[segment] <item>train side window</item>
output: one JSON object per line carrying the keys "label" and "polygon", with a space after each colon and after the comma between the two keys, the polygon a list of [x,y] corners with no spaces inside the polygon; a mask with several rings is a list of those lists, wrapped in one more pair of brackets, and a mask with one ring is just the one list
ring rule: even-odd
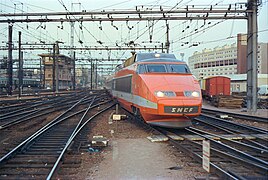
{"label": "train side window", "polygon": [[171,72],[176,73],[191,73],[187,65],[181,64],[174,64],[170,65],[170,68]]}
{"label": "train side window", "polygon": [[138,66],[137,71],[138,74],[142,74],[146,73],[145,65],[142,64]]}
{"label": "train side window", "polygon": [[148,72],[167,72],[165,66],[166,65],[156,64],[147,64],[147,68]]}

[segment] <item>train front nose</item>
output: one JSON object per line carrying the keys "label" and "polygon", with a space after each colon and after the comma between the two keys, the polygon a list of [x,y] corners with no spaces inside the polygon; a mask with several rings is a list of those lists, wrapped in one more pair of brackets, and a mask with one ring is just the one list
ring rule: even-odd
{"label": "train front nose", "polygon": [[172,99],[158,100],[158,114],[161,115],[168,115],[185,116],[189,116],[189,117],[193,116],[197,116],[201,113],[201,109],[202,103],[201,99],[187,99],[183,98],[185,99]]}
{"label": "train front nose", "polygon": [[201,99],[197,99],[193,100],[193,99],[189,100],[185,99],[184,100],[180,99],[176,99],[170,100],[164,99],[166,100],[158,100],[157,105],[158,103],[158,110],[157,115],[155,114],[152,119],[155,119],[152,121],[147,121],[147,123],[151,124],[151,125],[164,127],[175,128],[183,128],[188,127],[192,125],[191,118],[198,116],[201,112]]}

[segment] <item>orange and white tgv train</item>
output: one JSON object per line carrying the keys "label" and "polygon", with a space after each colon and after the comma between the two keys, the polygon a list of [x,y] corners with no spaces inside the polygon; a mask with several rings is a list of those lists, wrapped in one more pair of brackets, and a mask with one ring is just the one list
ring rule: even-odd
{"label": "orange and white tgv train", "polygon": [[161,53],[138,53],[126,60],[121,69],[117,71],[110,83],[112,95],[117,98],[121,106],[136,115],[141,115],[146,122],[152,125],[173,128],[183,128],[191,125],[191,118],[197,116],[201,113],[202,100],[200,87],[198,82],[191,73],[187,65],[184,61],[177,60],[174,55]]}

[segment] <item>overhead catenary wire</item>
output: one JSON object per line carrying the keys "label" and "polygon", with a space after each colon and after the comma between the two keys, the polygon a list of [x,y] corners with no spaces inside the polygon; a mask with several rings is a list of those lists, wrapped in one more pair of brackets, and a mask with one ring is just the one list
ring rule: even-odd
{"label": "overhead catenary wire", "polygon": [[[35,37],[38,36],[33,33],[36,33],[36,30],[30,26],[29,27],[27,23],[27,30],[23,29],[25,28],[20,25],[16,23],[14,27],[17,26],[22,30],[24,30],[22,31],[27,33],[25,34],[29,34],[28,35],[37,39],[39,39]],[[28,28],[33,29],[35,30],[33,32],[29,32]],[[16,9],[14,7],[3,4],[4,5],[13,9]],[[26,11],[24,11],[23,9],[19,10],[26,13]],[[42,33],[42,35],[46,35],[47,37],[47,34]],[[54,37],[50,36],[51,39],[54,39],[52,38]],[[6,12],[4,11],[2,10],[2,12]],[[1,2],[0,4],[2,4]]]}
{"label": "overhead catenary wire", "polygon": [[[140,38],[147,32],[150,30],[148,29],[153,27],[150,27],[154,25],[152,23],[152,25],[145,29],[145,31],[138,36],[133,40],[134,42]],[[182,2],[184,1],[182,0],[179,1],[181,2],[177,3],[176,4],[176,5],[172,7],[169,11],[171,11],[175,8]],[[120,58],[121,59],[124,55],[126,52],[127,51],[125,51]],[[160,21],[160,19],[154,23],[155,24]],[[193,1],[191,0],[189,1],[187,2],[189,2]]]}
{"label": "overhead catenary wire", "polygon": [[[205,33],[206,30],[210,29],[216,25],[221,23],[225,21],[226,20],[222,20],[218,22],[217,22],[213,25],[211,25],[207,27],[205,27],[205,21],[204,19],[204,24],[198,28],[198,26],[196,29],[192,29],[189,33],[188,35],[184,34],[181,36],[176,39],[178,40],[173,40],[173,44],[178,42],[184,39],[189,38],[190,38],[190,40],[183,43],[186,44],[190,44],[189,48],[190,47],[191,47],[199,45],[201,43],[191,43],[191,41],[195,39],[199,36]],[[212,9],[216,6],[221,5],[219,4],[223,2],[223,0],[221,0],[217,2],[213,5],[211,4],[216,0],[212,0],[208,6],[211,10]],[[187,27],[183,32],[185,31],[189,29]],[[208,7],[206,7],[202,9],[204,10]],[[212,23],[210,22],[209,22],[208,25]],[[234,30],[231,30],[231,34],[232,32]],[[183,45],[184,44],[180,45],[183,46]],[[178,48],[179,50],[181,49],[179,48]],[[191,37],[194,36],[196,37]],[[232,27],[233,29],[233,26]]]}
{"label": "overhead catenary wire", "polygon": [[[101,41],[97,39],[83,24],[81,24],[82,27],[97,41],[95,42],[99,42]],[[58,0],[59,3],[62,4],[62,5],[65,9],[67,13],[68,11],[70,14],[70,12],[67,8],[62,0]],[[80,21],[73,15],[72,15],[75,20]],[[107,35],[105,36],[108,38],[109,38]],[[104,46],[102,43],[101,45],[104,47]],[[81,21],[82,23],[82,20]]]}
{"label": "overhead catenary wire", "polygon": [[[136,36],[136,37],[133,35],[137,34],[136,35],[139,33],[134,33],[134,32],[133,30],[131,34],[130,34],[132,38],[133,36],[136,38],[138,38],[140,36]],[[194,39],[194,37],[192,34],[193,37],[189,36],[191,37],[188,37]],[[147,27],[145,27],[143,30],[145,29],[146,31],[147,29]],[[157,3],[157,2],[161,2],[159,1],[153,1]],[[155,30],[157,29],[154,29],[154,34],[156,31]],[[215,2],[215,0],[213,1],[210,3]],[[127,39],[133,39],[131,38],[127,37],[129,38]],[[139,41],[141,38],[141,37],[138,39]],[[101,40],[103,43],[102,39],[104,38],[101,38]],[[108,41],[103,42],[106,43]],[[121,42],[119,43],[123,43],[125,42]],[[136,25],[137,24],[133,25],[136,26]],[[184,0],[183,3],[185,2]],[[152,5],[153,6],[156,4]],[[143,31],[138,31],[141,32]],[[63,2],[62,0],[61,2]],[[142,37],[144,37],[143,35]],[[112,42],[111,40],[110,42]],[[190,28],[189,29],[190,31]]]}

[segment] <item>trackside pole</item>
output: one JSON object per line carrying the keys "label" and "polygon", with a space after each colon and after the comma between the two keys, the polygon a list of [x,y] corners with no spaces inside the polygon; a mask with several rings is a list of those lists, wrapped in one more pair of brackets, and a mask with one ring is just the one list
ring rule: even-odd
{"label": "trackside pole", "polygon": [[116,105],[116,110],[115,114],[118,114],[118,108],[119,108],[117,103]]}
{"label": "trackside pole", "polygon": [[207,179],[209,179],[210,167],[210,141],[208,140],[203,140],[203,161],[202,166],[203,164],[203,169],[207,171],[208,172],[206,180]]}

